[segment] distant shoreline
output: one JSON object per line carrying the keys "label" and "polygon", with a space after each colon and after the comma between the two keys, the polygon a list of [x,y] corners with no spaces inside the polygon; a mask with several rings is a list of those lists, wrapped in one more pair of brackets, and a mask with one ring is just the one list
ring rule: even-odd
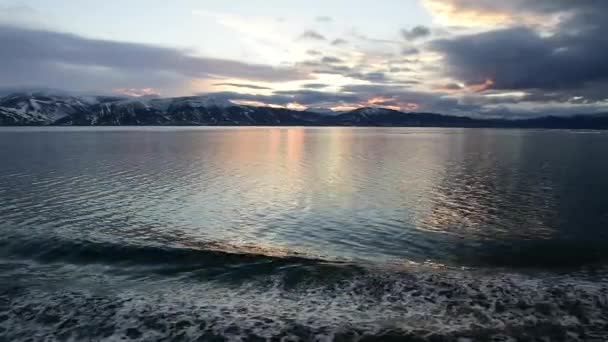
{"label": "distant shoreline", "polygon": [[275,125],[225,125],[181,124],[160,124],[156,125],[152,124],[126,125],[37,125],[0,125],[0,128],[6,127],[8,128],[43,127],[47,128],[91,127],[89,128],[98,127],[165,127],[220,128],[234,128],[238,127],[249,128],[337,128],[456,128],[479,129],[514,129],[537,130],[588,130],[607,131],[608,127],[603,126],[599,127],[552,127],[530,126],[464,126],[430,125],[421,125],[417,126],[409,125],[395,125],[391,126],[373,125]]}
{"label": "distant shoreline", "polygon": [[321,113],[309,110],[298,111],[285,108],[240,105],[206,96],[200,96],[173,98],[116,98],[98,97],[92,100],[75,96],[35,94],[14,94],[0,99],[0,126],[245,126],[277,127],[290,126],[313,127],[428,127],[469,128],[516,128],[547,129],[608,129],[608,113],[565,116],[549,116],[511,119],[499,118],[475,118],[468,116],[447,115],[429,112],[405,112],[379,107],[365,107],[343,112]]}

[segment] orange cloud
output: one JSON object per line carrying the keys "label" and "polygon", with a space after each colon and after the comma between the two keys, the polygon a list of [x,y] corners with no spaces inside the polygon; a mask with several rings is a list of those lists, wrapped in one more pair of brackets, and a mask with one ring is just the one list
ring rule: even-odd
{"label": "orange cloud", "polygon": [[555,23],[546,16],[536,13],[514,12],[514,6],[510,6],[509,1],[478,1],[474,2],[461,0],[424,0],[424,4],[431,13],[440,24],[467,27],[490,27],[508,25],[516,23],[538,26],[549,26]]}
{"label": "orange cloud", "polygon": [[424,4],[431,12],[440,23],[448,25],[467,26],[491,26],[501,24],[510,23],[512,20],[511,16],[504,13],[484,11],[471,8],[467,8],[458,4],[458,1],[450,0],[425,0]]}
{"label": "orange cloud", "polygon": [[381,104],[392,100],[391,98],[383,97],[375,97],[366,101],[367,106],[368,105],[372,105]]}
{"label": "orange cloud", "polygon": [[396,104],[393,98],[379,96],[369,99],[362,104],[358,106],[358,108],[363,107],[371,106],[375,106],[394,110],[405,111],[413,111],[419,109],[420,107],[417,103],[403,102],[397,102]]}
{"label": "orange cloud", "polygon": [[486,79],[483,83],[477,84],[472,84],[467,86],[466,88],[468,91],[475,92],[481,92],[490,88],[494,83],[494,81],[490,79]]}
{"label": "orange cloud", "polygon": [[400,106],[401,110],[406,111],[413,111],[418,110],[420,109],[420,105],[415,103],[401,103]]}
{"label": "orange cloud", "polygon": [[483,82],[478,84],[472,84],[466,85],[459,83],[451,83],[436,85],[432,88],[438,91],[451,94],[467,93],[476,92],[481,92],[490,88],[495,82],[491,79],[487,79]]}

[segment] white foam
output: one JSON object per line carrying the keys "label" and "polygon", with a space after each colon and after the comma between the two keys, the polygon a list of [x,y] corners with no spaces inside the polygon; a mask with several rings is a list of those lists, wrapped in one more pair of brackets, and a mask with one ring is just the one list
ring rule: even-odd
{"label": "white foam", "polygon": [[[366,273],[351,277],[335,277],[331,279],[309,277],[304,281],[292,283],[287,275],[282,273],[230,283],[197,279],[151,279],[119,282],[115,279],[99,278],[90,280],[102,284],[111,280],[111,286],[84,290],[83,284],[56,291],[30,289],[14,296],[7,310],[2,309],[9,318],[2,325],[11,328],[11,338],[36,331],[40,337],[62,334],[78,339],[98,329],[112,331],[109,340],[119,339],[129,333],[143,340],[163,339],[181,334],[190,339],[215,334],[236,341],[251,335],[267,338],[281,336],[331,340],[337,334],[348,332],[357,336],[382,334],[387,331],[412,332],[424,337],[431,334],[467,339],[472,334],[506,335],[527,332],[535,333],[535,327],[550,326],[559,334],[601,333],[607,323],[608,287],[603,283],[568,276],[552,277],[511,274],[486,274],[482,272],[431,269],[405,273],[383,271]],[[66,323],[43,324],[40,317],[45,310],[54,310],[62,322],[77,318],[79,327],[65,327]]]}

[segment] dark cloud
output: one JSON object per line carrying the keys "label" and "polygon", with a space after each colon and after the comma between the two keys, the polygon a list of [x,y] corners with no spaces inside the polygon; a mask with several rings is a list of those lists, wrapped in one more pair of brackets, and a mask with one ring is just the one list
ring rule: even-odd
{"label": "dark cloud", "polygon": [[352,68],[345,66],[332,66],[331,69],[337,72],[342,72],[340,73],[348,72],[352,70]]}
{"label": "dark cloud", "polygon": [[319,68],[312,70],[312,73],[325,74],[339,75],[343,75],[347,76],[348,73],[352,72],[352,68],[348,67],[349,66],[335,65],[317,65]]}
{"label": "dark cloud", "polygon": [[320,62],[322,61],[314,60],[310,60],[306,61],[303,61],[296,64],[300,67],[323,67],[324,65],[325,64]]}
{"label": "dark cloud", "polygon": [[431,33],[430,29],[424,26],[416,26],[409,30],[407,29],[402,29],[401,32],[402,36],[407,40],[410,41],[426,37],[428,37]]}
{"label": "dark cloud", "polygon": [[331,45],[335,46],[339,46],[348,44],[348,41],[344,39],[340,38],[336,38],[338,39],[334,39],[331,43]]}
{"label": "dark cloud", "polygon": [[505,14],[514,18],[521,18],[521,15],[528,13],[544,15],[550,15],[562,12],[567,12],[572,11],[577,13],[608,9],[608,2],[601,0],[536,0],[532,1],[528,0],[512,0],[506,1],[484,0],[426,0],[432,3],[442,4],[442,8],[450,9],[454,13],[472,11],[480,15],[487,14]]}
{"label": "dark cloud", "polygon": [[461,103],[458,98],[448,96],[444,93],[420,91],[408,89],[397,85],[384,85],[372,84],[370,85],[348,85],[341,88],[342,93],[355,95],[362,100],[374,98],[385,98],[381,105],[402,107],[408,104],[415,104],[419,107],[415,111],[422,111],[460,115],[467,115],[481,112],[481,106]]}
{"label": "dark cloud", "polygon": [[338,63],[342,63],[345,62],[341,59],[336,57],[330,56],[326,56],[321,59],[322,64],[323,63],[330,64]]}
{"label": "dark cloud", "polygon": [[353,106],[360,106],[373,98],[376,106],[408,106],[412,104],[420,105],[420,110],[435,111],[450,109],[450,113],[459,113],[470,108],[478,108],[473,106],[461,105],[454,99],[443,99],[440,94],[411,91],[398,86],[386,85],[351,85],[343,87],[340,92],[326,92],[311,90],[276,91],[271,95],[260,95],[242,94],[234,92],[219,92],[212,95],[230,100],[237,100],[258,101],[267,104],[284,106],[295,102],[308,107],[331,107],[340,105]]}
{"label": "dark cloud", "polygon": [[310,84],[306,84],[302,85],[303,88],[310,89],[320,89],[325,88],[330,86],[328,84],[316,83],[308,83]]}
{"label": "dark cloud", "polygon": [[0,76],[0,86],[40,85],[54,87],[61,87],[68,83],[72,87],[95,89],[104,89],[108,87],[123,88],[163,87],[180,84],[189,79],[200,78],[226,77],[265,81],[284,81],[310,78],[307,75],[294,69],[273,67],[220,59],[196,57],[187,51],[150,45],[84,38],[77,35],[9,26],[0,26]]}
{"label": "dark cloud", "polygon": [[420,52],[418,48],[413,47],[409,46],[407,46],[403,48],[401,52],[402,55],[414,55],[419,53]]}
{"label": "dark cloud", "polygon": [[318,22],[329,22],[333,21],[333,18],[329,16],[318,16],[314,19]]}
{"label": "dark cloud", "polygon": [[[532,94],[534,99],[543,98],[538,94],[553,93],[552,97],[566,101],[575,97],[582,97],[591,101],[608,99],[608,53],[608,22],[606,14],[608,10],[608,1],[550,1],[540,0],[532,2],[515,1],[498,3],[493,6],[486,2],[483,11],[527,11],[537,14],[561,12],[568,12],[569,16],[553,29],[553,34],[542,33],[532,26],[519,26],[434,41],[430,44],[432,48],[444,55],[446,74],[469,85],[482,83],[489,79],[493,82],[491,89],[514,90],[524,90]],[[465,1],[453,1],[462,4]]]}
{"label": "dark cloud", "polygon": [[362,80],[373,82],[384,82],[388,80],[388,79],[384,73],[380,72],[354,72],[356,73],[351,73],[347,75],[349,77]]}
{"label": "dark cloud", "polygon": [[597,31],[575,37],[560,35],[544,37],[530,28],[518,27],[434,42],[434,47],[445,56],[446,70],[449,75],[468,84],[482,83],[488,79],[493,80],[493,89],[544,89],[548,90],[563,89],[571,89],[575,91],[593,82],[608,82],[608,43],[605,33]]}
{"label": "dark cloud", "polygon": [[237,100],[257,101],[267,104],[284,106],[290,103],[298,103],[308,107],[361,106],[373,99],[374,106],[392,106],[399,107],[406,111],[430,112],[457,115],[493,117],[515,117],[538,116],[551,114],[566,115],[576,113],[590,113],[597,112],[599,108],[588,105],[583,105],[576,107],[552,106],[530,107],[520,106],[522,99],[522,95],[497,96],[489,96],[478,94],[458,96],[440,92],[429,92],[407,89],[402,86],[375,84],[361,85],[344,85],[339,92],[326,92],[311,90],[299,90],[277,91],[270,95],[261,95],[243,94],[235,92],[222,92],[212,93],[212,95],[230,100]]}
{"label": "dark cloud", "polygon": [[442,86],[444,89],[451,90],[459,90],[463,88],[460,84],[454,83],[449,83]]}
{"label": "dark cloud", "polygon": [[330,56],[326,56],[318,60],[311,60],[300,62],[296,64],[296,68],[310,70],[311,73],[321,74],[325,74],[342,75],[348,77],[348,74],[353,73],[358,74],[352,68],[339,64],[345,62],[341,59],[336,57]]}
{"label": "dark cloud", "polygon": [[[399,81],[391,79],[382,70],[378,70],[374,68],[370,68],[365,65],[360,65],[353,67],[351,67],[339,64],[344,62],[342,59],[331,56],[326,56],[318,60],[313,60],[300,62],[296,66],[302,69],[309,69],[312,74],[322,74],[341,75],[345,77],[376,83],[396,83]],[[403,67],[398,70],[405,70]]]}
{"label": "dark cloud", "polygon": [[313,30],[308,30],[301,34],[299,38],[301,39],[314,40],[326,40],[326,37],[319,33]]}
{"label": "dark cloud", "polygon": [[309,55],[314,56],[322,55],[322,52],[321,52],[317,50],[309,49],[311,50],[308,50],[305,52]]}
{"label": "dark cloud", "polygon": [[240,88],[245,88],[257,90],[268,90],[272,88],[251,84],[231,83],[226,82],[224,83],[214,83],[214,85],[219,86],[228,86]]}

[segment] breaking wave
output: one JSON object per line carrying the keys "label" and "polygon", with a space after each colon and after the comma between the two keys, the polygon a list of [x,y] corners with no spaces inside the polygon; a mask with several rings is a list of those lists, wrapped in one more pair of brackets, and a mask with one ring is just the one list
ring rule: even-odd
{"label": "breaking wave", "polygon": [[24,340],[36,333],[35,339],[66,340],[86,340],[95,339],[235,341],[364,341],[409,340],[420,341],[495,340],[547,338],[551,340],[584,340],[608,336],[608,286],[589,272],[568,274],[500,272],[496,270],[455,268],[440,265],[407,263],[383,265],[324,259],[281,250],[249,246],[233,246],[214,242],[183,247],[124,245],[111,243],[56,240],[1,242],[2,272],[0,287],[0,336],[9,340]]}

